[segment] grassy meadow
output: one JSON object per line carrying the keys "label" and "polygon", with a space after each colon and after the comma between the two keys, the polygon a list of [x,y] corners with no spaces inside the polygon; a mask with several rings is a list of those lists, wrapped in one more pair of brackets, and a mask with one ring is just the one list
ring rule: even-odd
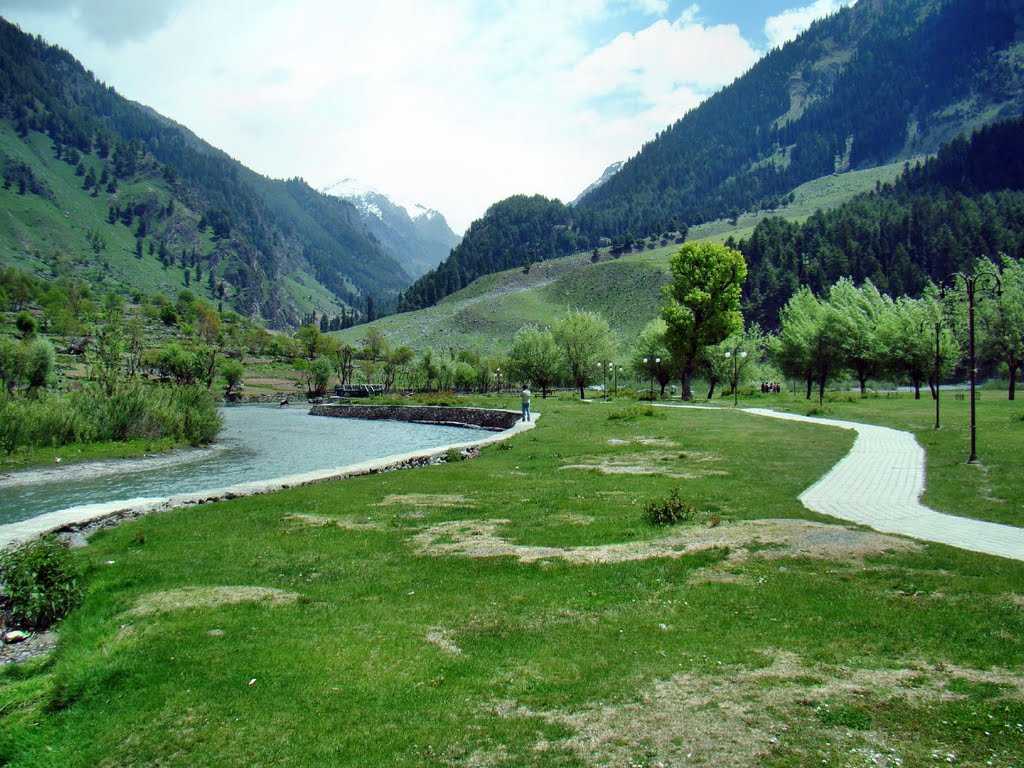
{"label": "grassy meadow", "polygon": [[[1020,765],[1024,742],[1024,564],[830,524],[803,509],[795,497],[850,449],[852,432],[728,412],[657,409],[624,401],[582,403],[568,398],[537,399],[538,427],[467,461],[330,483],[155,515],[99,533],[77,554],[89,574],[85,604],[64,622],[55,655],[0,672],[0,764],[15,766],[519,766],[726,766]],[[830,415],[922,427],[918,404],[904,399],[827,403]],[[996,495],[1003,493],[1024,440],[1024,422],[1017,420],[1004,432],[1008,452],[980,448]],[[676,488],[693,519],[664,529],[644,520],[644,504],[664,498]],[[975,504],[980,489],[935,489],[942,503]],[[992,423],[1017,412],[985,402],[981,411]],[[940,439],[956,443],[956,404]],[[484,397],[477,402],[514,407],[513,398]]]}

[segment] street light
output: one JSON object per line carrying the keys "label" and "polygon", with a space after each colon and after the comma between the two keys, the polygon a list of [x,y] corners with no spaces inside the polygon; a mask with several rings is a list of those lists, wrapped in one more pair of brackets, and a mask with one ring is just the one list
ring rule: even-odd
{"label": "street light", "polygon": [[[952,286],[956,285],[958,281],[962,281],[965,287],[968,301],[969,376],[970,388],[970,452],[968,463],[977,463],[976,442],[976,376],[977,372],[975,342],[975,297],[977,288],[985,288],[986,279],[991,281],[989,289],[994,288],[997,294],[1001,293],[1001,282],[997,273],[988,272],[978,273],[972,270],[971,274],[956,271],[949,279]],[[936,342],[938,350],[938,333]]]}
{"label": "street light", "polygon": [[740,359],[744,359],[749,355],[745,350],[740,350],[735,355],[729,350],[724,353],[726,359],[732,359],[733,363],[732,386],[734,397],[734,407],[738,407],[738,368]]}
{"label": "street light", "polygon": [[495,375],[497,386],[497,391],[500,395],[501,389],[501,369],[496,367],[494,376]]}

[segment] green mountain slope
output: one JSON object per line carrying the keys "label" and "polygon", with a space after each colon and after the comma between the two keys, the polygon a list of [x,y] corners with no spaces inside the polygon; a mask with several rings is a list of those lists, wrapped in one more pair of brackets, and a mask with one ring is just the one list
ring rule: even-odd
{"label": "green mountain slope", "polygon": [[[389,316],[338,334],[341,338],[356,344],[371,327],[379,329],[393,344],[404,344],[416,349],[473,348],[490,354],[506,351],[516,331],[524,324],[550,325],[568,310],[581,307],[598,311],[608,319],[623,351],[648,321],[657,315],[661,297],[661,286],[667,282],[669,257],[680,247],[671,241],[662,246],[660,241],[648,241],[639,249],[614,259],[608,247],[599,249],[600,261],[592,264],[590,252],[534,263],[526,274],[521,267],[484,276],[429,308]],[[793,222],[803,222],[817,210],[837,207],[856,195],[874,189],[876,184],[892,182],[900,173],[902,162],[873,169],[827,177],[806,183],[793,191],[791,203],[769,213]],[[720,242],[749,235],[758,222],[770,215],[765,211],[739,217],[735,224],[723,219],[690,230],[690,239],[708,239]]]}
{"label": "green mountain slope", "polygon": [[[227,300],[239,311],[277,325],[295,324],[309,312],[358,314],[372,296],[385,305],[412,279],[365,228],[352,204],[315,191],[300,179],[276,180],[260,176],[169,119],[144,106],[127,100],[100,82],[67,52],[49,45],[0,18],[0,116],[3,120],[4,172],[51,180],[55,188],[28,185],[27,194],[39,198],[33,212],[16,202],[9,213],[0,253],[5,262],[23,263],[57,259],[73,263],[84,275],[109,274],[113,285],[163,289],[175,276],[160,276],[154,284],[145,264],[119,263],[125,246],[124,235],[97,222],[95,212],[131,205],[135,215],[126,216],[148,257],[150,245],[179,259],[184,251],[188,267],[215,274]],[[45,161],[60,158],[115,183],[82,190],[93,202],[80,202],[74,185],[55,178],[65,171]],[[53,218],[41,201],[57,206],[69,220],[52,231],[31,224]],[[105,261],[94,247],[82,248],[81,232],[94,231],[109,243]],[[29,155],[14,145],[22,140]]]}

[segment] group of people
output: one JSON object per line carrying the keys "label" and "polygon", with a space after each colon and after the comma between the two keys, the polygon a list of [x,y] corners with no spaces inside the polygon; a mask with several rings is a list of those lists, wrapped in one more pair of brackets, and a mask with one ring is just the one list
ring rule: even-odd
{"label": "group of people", "polygon": [[761,391],[763,394],[776,393],[781,393],[781,385],[779,382],[761,381]]}

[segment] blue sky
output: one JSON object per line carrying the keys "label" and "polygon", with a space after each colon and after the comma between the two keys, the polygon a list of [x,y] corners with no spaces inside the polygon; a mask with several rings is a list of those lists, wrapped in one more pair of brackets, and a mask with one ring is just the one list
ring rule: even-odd
{"label": "blue sky", "polygon": [[100,78],[128,97],[152,106],[261,173],[278,177],[301,176],[318,188],[351,176],[404,202],[419,202],[441,210],[459,231],[493,202],[514,193],[536,193],[571,199],[610,163],[628,157],[655,134],[750,67],[760,56],[850,0],[448,0],[216,0],[0,0],[0,14],[68,49]]}

